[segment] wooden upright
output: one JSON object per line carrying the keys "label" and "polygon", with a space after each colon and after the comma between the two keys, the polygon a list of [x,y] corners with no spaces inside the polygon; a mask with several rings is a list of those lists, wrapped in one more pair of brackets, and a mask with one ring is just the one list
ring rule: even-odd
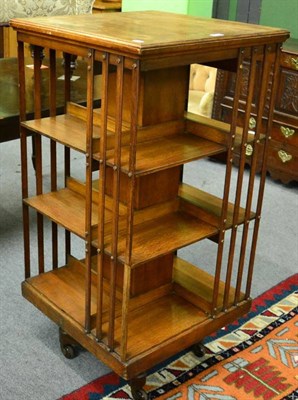
{"label": "wooden upright", "polygon": [[[271,99],[267,96],[270,74],[276,77],[281,43],[289,36],[287,31],[273,28],[152,11],[146,12],[116,13],[12,20],[11,25],[17,30],[19,61],[25,266],[25,280],[22,285],[23,295],[59,326],[61,347],[67,358],[75,355],[75,343],[80,344],[130,382],[133,396],[137,399],[147,398],[143,387],[147,370],[176,353],[191,346],[198,355],[201,339],[247,312],[251,303],[250,295],[265,180],[267,148],[271,129],[274,88],[270,91]],[[190,63],[206,64],[236,72],[235,94],[231,125],[186,113]],[[193,187],[184,180],[184,164],[193,163],[193,171],[202,171],[199,160],[220,153],[228,154],[220,195],[202,191],[200,179]],[[25,77],[28,69],[24,62],[24,42],[35,46],[34,72],[35,98],[35,119],[26,121]],[[71,54],[85,59],[87,79],[86,107],[73,102],[72,80],[76,74],[70,70]],[[50,116],[41,118],[41,64],[39,47],[44,47],[50,60],[49,78]],[[56,116],[56,52],[65,52],[65,114]],[[207,239],[215,260],[211,273],[204,266],[205,260],[197,249],[196,260],[182,259],[179,249]],[[36,157],[36,190],[30,194],[28,182],[30,167],[27,154],[27,138],[35,134]],[[256,72],[260,67],[262,72],[255,132],[248,132]],[[236,126],[239,97],[245,83],[248,95],[243,127]],[[36,211],[38,255],[32,255],[29,208]],[[72,155],[78,152],[84,156],[81,177],[75,176]],[[265,149],[260,177],[255,179],[257,155],[261,144]],[[253,148],[249,179],[244,179],[245,153]],[[248,82],[243,82],[243,58],[250,58],[251,68]],[[50,241],[44,230],[46,218],[50,220],[52,233]],[[240,156],[238,169],[232,166],[233,153],[236,149]],[[101,82],[94,80],[94,71],[99,63],[101,70]],[[101,109],[93,106],[100,85]],[[49,170],[44,166],[47,149],[51,153]],[[261,123],[265,106],[269,111],[265,124]],[[64,150],[64,163],[59,162],[61,146]],[[64,172],[63,182],[59,181],[62,164]],[[47,138],[50,145],[45,150],[43,138]],[[50,184],[43,178],[47,172],[50,176]],[[48,248],[52,248],[52,261],[48,256]],[[66,237],[62,244],[61,233]]]}

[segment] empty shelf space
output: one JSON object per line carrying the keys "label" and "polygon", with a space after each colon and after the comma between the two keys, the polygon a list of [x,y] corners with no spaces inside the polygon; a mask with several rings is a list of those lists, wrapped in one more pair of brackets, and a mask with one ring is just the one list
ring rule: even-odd
{"label": "empty shelf space", "polygon": [[[199,136],[206,139],[212,138],[215,142],[228,146],[230,141],[231,129],[231,125],[227,123],[200,115],[188,112],[185,113],[186,123],[186,127],[187,131],[191,133]],[[255,142],[255,132],[252,130],[248,130],[247,134],[246,141],[243,141],[243,127],[237,126],[235,130],[235,137],[233,147],[238,148],[242,145],[242,140],[244,145]],[[264,134],[260,134],[259,140],[264,140],[265,136]]]}
{"label": "empty shelf space", "polygon": [[[137,144],[136,163],[136,174],[143,174],[155,172],[164,169],[180,165],[201,158],[217,154],[225,151],[225,147],[217,143],[189,134],[179,134],[181,135],[169,136],[158,139]],[[131,150],[129,146],[124,146],[121,151],[121,166],[123,173],[129,173],[129,159]],[[114,154],[113,150],[107,152],[107,164],[113,167]]]}
{"label": "empty shelf space", "polygon": [[[85,212],[86,204],[85,197],[78,193],[68,188],[65,188],[58,191],[39,195],[25,199],[24,203],[35,209],[40,213],[46,216],[61,226],[83,238],[85,238]],[[96,227],[98,220],[97,206],[92,207],[92,226]]]}
{"label": "empty shelf space", "polygon": [[[174,289],[182,296],[184,296],[197,305],[206,311],[211,312],[212,310],[212,302],[214,290],[214,276],[184,260],[176,257],[174,263],[173,276],[174,282],[178,284]],[[219,283],[219,290],[217,298],[216,307],[218,310],[222,309],[225,290],[225,283],[221,281]],[[229,294],[228,304],[227,309],[234,306],[235,289],[231,287]],[[240,293],[239,301],[244,300],[244,294]]]}
{"label": "empty shelf space", "polygon": [[[80,105],[72,102],[67,103],[67,111],[65,114],[26,121],[22,122],[21,125],[28,130],[39,134],[49,138],[71,148],[85,153],[87,140],[86,136],[87,132],[87,111],[86,107]],[[100,148],[101,120],[99,109],[94,109],[93,118],[93,153],[98,153]],[[107,148],[109,149],[114,146],[115,138],[115,122],[113,119],[109,118],[107,122]],[[122,139],[123,143],[128,144],[129,142],[128,128],[124,124],[122,134]]]}
{"label": "empty shelf space", "polygon": [[[211,224],[219,228],[222,210],[222,206],[223,200],[211,194],[184,183],[180,185],[179,192],[179,196],[182,200],[182,208],[186,211]],[[227,229],[231,228],[233,222],[233,218],[235,209],[233,203],[228,203],[227,213],[225,227]],[[242,224],[245,220],[246,209],[239,207],[237,218],[236,225]],[[255,213],[251,212],[249,218],[250,220],[255,217]]]}
{"label": "empty shelf space", "polygon": [[[143,306],[131,311],[128,317],[128,333],[127,354],[128,360],[148,351],[154,351],[157,347],[161,348],[165,343],[176,339],[178,336],[186,334],[190,331],[198,328],[199,324],[203,322],[208,318],[203,310],[200,309],[176,294],[172,293],[164,296],[152,302],[147,303]],[[115,326],[115,336],[116,342],[121,343],[121,319],[116,317]],[[117,353],[120,349],[116,347],[115,349]]]}
{"label": "empty shelf space", "polygon": [[45,136],[58,142],[69,147],[82,152],[86,152],[86,123],[80,119],[71,115],[66,114],[53,117],[49,117],[23,122],[21,124],[22,126],[31,131]]}
{"label": "empty shelf space", "polygon": [[[76,260],[72,260],[69,265],[45,273],[28,279],[23,284],[23,291],[33,291],[42,296],[42,301],[50,307],[53,306],[83,326],[85,321],[85,268],[78,262]],[[91,312],[92,314],[96,312],[97,289],[96,288],[96,276],[92,274],[91,291]]]}
{"label": "empty shelf space", "polygon": [[[133,233],[132,258],[131,265],[135,266],[163,255],[167,254],[187,245],[191,244],[204,238],[212,236],[218,233],[217,228],[203,221],[184,213],[178,211],[139,224],[134,226]],[[120,262],[125,263],[126,243],[126,232],[122,232],[118,241],[118,258]],[[107,243],[105,250],[108,254],[111,254],[111,244]]]}

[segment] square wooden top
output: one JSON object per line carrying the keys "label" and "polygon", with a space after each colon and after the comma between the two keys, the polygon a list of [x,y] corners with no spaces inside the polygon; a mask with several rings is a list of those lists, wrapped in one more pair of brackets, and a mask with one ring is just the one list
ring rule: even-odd
{"label": "square wooden top", "polygon": [[143,11],[139,12],[130,12],[84,15],[40,17],[11,20],[11,26],[18,31],[29,35],[67,41],[94,48],[119,52],[140,58],[145,57],[167,56],[174,53],[178,56],[192,53],[198,51],[211,51],[236,48],[271,43],[281,43],[286,40],[289,34],[286,30],[223,20],[202,18],[166,12],[150,11]]}

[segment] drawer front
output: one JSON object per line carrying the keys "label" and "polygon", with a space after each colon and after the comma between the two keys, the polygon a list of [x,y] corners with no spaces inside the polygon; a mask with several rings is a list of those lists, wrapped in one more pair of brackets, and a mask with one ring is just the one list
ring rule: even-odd
{"label": "drawer front", "polygon": [[296,54],[292,54],[284,52],[282,52],[281,57],[280,63],[282,67],[289,68],[297,71],[298,69],[298,55]]}
{"label": "drawer front", "polygon": [[273,125],[272,133],[271,135],[273,140],[292,146],[296,147],[298,150],[298,129],[297,125],[295,125],[283,124],[274,122]]}
{"label": "drawer front", "polygon": [[291,146],[280,146],[279,142],[272,141],[269,147],[268,151],[268,155],[267,166],[268,170],[272,169],[280,171],[287,174],[293,180],[298,180],[298,153],[297,149],[296,149]]}
{"label": "drawer front", "polygon": [[[271,140],[269,146],[268,151],[267,166],[267,170],[273,179],[282,181],[284,183],[288,183],[292,181],[298,181],[298,153],[297,149],[291,146],[283,146],[278,142]],[[263,154],[263,146],[261,146],[259,150],[256,168],[257,172],[260,172],[261,168],[261,162]],[[233,161],[235,165],[239,165],[239,154],[237,151],[234,155]],[[251,163],[253,154],[246,156],[246,162],[249,166]]]}

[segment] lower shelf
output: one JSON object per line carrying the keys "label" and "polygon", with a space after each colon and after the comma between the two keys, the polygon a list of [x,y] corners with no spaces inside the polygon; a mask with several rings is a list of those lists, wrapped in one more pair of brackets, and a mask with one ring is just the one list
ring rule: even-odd
{"label": "lower shelf", "polygon": [[[205,279],[208,274],[203,272],[203,280],[199,280],[189,288],[183,280],[167,285],[159,290],[153,290],[153,294],[148,293],[134,297],[129,308],[126,359],[121,359],[122,320],[121,315],[121,297],[117,296],[114,336],[115,340],[115,347],[114,352],[108,351],[106,344],[108,332],[107,312],[109,301],[109,289],[104,295],[103,337],[101,342],[96,342],[94,329],[89,335],[84,332],[85,308],[85,269],[81,262],[74,260],[65,266],[28,279],[23,284],[23,295],[64,330],[74,336],[76,340],[110,366],[119,374],[126,378],[147,370],[156,364],[199,341],[212,332],[244,314],[249,308],[251,302],[242,300],[236,307],[231,304],[227,311],[218,314],[215,318],[211,318],[206,305],[212,296],[208,291],[208,287],[205,283]],[[96,314],[97,292],[96,284],[97,280],[96,273],[92,273],[91,296],[91,314]],[[178,270],[188,268],[188,263],[176,259],[174,269],[174,280]],[[198,289],[198,300],[193,302],[191,297],[184,296],[186,290]],[[180,292],[174,288],[181,285],[184,289]],[[207,299],[203,299],[207,286]],[[193,278],[198,279],[201,270],[197,269],[199,274]],[[209,283],[214,278],[209,276]],[[195,267],[191,266],[190,271]]]}

